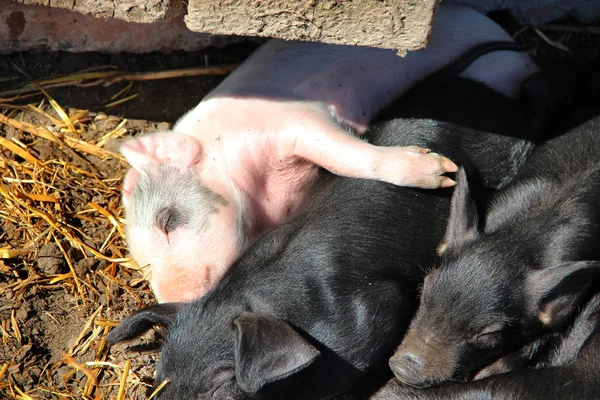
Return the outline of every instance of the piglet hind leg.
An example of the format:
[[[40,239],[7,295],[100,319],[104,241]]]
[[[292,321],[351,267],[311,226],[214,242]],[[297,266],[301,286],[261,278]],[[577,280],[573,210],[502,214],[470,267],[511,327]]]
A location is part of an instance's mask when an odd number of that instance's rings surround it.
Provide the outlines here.
[[[335,174],[350,177],[383,181],[399,186],[406,186],[432,189],[442,187],[449,187],[455,185],[455,181],[443,174],[457,171],[457,166],[450,159],[424,148],[414,146],[400,147],[381,147],[372,145],[347,133],[340,128],[332,126],[329,130],[315,130],[309,135],[298,135],[295,141],[294,156],[306,159],[322,167]]]

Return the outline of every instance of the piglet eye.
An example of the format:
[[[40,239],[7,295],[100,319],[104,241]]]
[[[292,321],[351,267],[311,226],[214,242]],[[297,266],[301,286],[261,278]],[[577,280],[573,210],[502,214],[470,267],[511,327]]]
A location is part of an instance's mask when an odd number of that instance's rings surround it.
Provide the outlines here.
[[[479,335],[485,335],[489,334],[498,333],[503,330],[504,326],[504,324],[499,322],[498,323],[494,323],[487,326],[484,329],[479,332]]]
[[[485,327],[478,333],[472,337],[471,342],[475,346],[483,348],[490,348],[494,347],[498,345],[502,337],[502,332],[504,328],[504,323],[492,323]]]

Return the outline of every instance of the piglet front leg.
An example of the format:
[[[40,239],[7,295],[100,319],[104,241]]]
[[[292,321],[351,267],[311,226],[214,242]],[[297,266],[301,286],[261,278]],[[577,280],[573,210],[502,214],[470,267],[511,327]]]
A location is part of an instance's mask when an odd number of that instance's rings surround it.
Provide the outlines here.
[[[379,155],[375,161],[373,172],[374,179],[388,182],[397,185],[432,189],[442,187],[451,187],[457,183],[453,180],[443,175],[449,172],[456,172],[458,168],[451,160],[428,149],[414,146],[409,146],[405,147],[377,147]]]
[[[403,147],[384,147],[372,145],[346,132],[334,124],[328,123],[315,129],[309,134],[300,134],[295,137],[292,156],[305,159],[335,174],[350,177],[383,181],[396,185],[424,188],[430,188],[449,187],[455,185],[455,181],[443,175],[449,172],[457,172],[457,166],[449,159],[422,147],[411,146]]]

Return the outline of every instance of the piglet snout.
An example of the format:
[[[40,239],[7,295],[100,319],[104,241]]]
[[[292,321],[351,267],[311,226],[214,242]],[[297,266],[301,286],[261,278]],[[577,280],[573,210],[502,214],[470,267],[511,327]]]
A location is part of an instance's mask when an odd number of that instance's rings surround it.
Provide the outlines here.
[[[403,354],[397,354],[392,357],[389,362],[389,366],[397,378],[402,382],[408,385],[418,387],[426,386],[423,375],[422,366],[422,362],[417,355],[409,353],[405,353]]]

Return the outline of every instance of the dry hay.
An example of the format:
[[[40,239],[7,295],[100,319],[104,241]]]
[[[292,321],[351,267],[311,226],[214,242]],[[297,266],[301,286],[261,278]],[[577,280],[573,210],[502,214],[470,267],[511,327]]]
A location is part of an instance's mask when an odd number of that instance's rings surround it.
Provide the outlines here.
[[[120,204],[120,186],[127,164],[116,151],[120,140],[142,130],[166,129],[166,125],[134,121],[79,109],[63,109],[45,90],[59,86],[109,84],[120,80],[157,79],[168,77],[230,72],[234,65],[143,74],[129,74],[113,71],[90,71],[31,83],[21,88],[0,93],[0,223],[0,334],[3,346],[0,352],[0,396],[27,399],[61,398],[68,399],[145,399],[152,380],[154,353],[113,351],[110,355],[104,338],[117,321],[139,307],[152,303],[153,298],[138,266],[128,258],[124,240],[123,210]],[[135,98],[129,85],[107,101],[107,107]],[[45,98],[40,104],[16,105],[16,101],[42,92]]]

